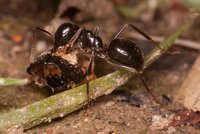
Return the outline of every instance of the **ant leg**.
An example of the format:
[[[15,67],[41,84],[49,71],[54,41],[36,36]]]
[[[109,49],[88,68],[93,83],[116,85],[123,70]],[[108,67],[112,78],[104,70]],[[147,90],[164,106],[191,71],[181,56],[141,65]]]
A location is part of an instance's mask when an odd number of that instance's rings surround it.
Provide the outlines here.
[[[155,94],[153,92],[148,86],[142,76],[137,70],[136,73],[145,87],[146,91],[151,95],[155,103],[159,104],[161,107],[167,107],[164,105],[159,101],[157,96],[155,96]]]
[[[38,27],[34,27],[33,32],[32,41],[31,45],[32,43],[31,48],[30,62],[31,64],[34,60],[35,56],[36,44],[36,40],[37,36],[36,35],[36,31],[40,31],[47,34],[52,37],[53,41],[54,40],[53,36],[54,37],[52,34],[45,30]]]
[[[88,106],[87,104],[88,108],[89,108],[91,100],[91,96],[90,98],[91,95],[89,89],[89,82],[91,78],[90,79],[93,70],[94,60],[94,55],[92,55],[89,63],[88,68],[86,74],[87,72],[86,77],[86,90],[87,96]]]
[[[145,87],[146,91],[152,96],[154,102],[158,104],[162,107],[166,107],[165,108],[167,107],[161,103],[158,99],[157,96],[155,96],[153,92],[148,86],[140,73],[141,72],[139,72],[135,69],[134,68],[123,65],[121,65],[121,64],[114,61],[108,60],[107,61],[107,62],[117,67],[119,67],[123,69],[125,69],[133,73],[136,73]]]
[[[148,40],[152,42],[152,44],[159,48],[161,51],[166,51],[158,45],[150,36],[135,26],[136,25],[130,24],[125,24],[121,29],[115,36],[114,39],[118,38],[127,27],[131,27],[132,28],[136,31],[142,35],[144,36],[142,37],[144,37]]]
[[[91,77],[90,79],[93,69],[94,61],[95,51],[93,47],[91,57],[88,67],[86,77],[86,85],[87,99],[88,100],[87,107],[89,108],[91,100],[89,88],[89,84]],[[98,36],[100,29],[98,26],[96,26],[93,32],[94,34],[94,35]]]

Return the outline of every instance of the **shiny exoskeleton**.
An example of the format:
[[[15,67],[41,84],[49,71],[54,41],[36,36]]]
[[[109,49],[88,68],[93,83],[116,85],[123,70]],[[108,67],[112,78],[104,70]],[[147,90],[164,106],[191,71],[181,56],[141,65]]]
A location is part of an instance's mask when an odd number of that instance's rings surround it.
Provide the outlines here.
[[[54,48],[40,55],[36,60],[31,63],[27,69],[27,72],[32,75],[37,85],[42,86],[48,86],[55,90],[64,89],[68,89],[73,87],[81,83],[86,82],[88,86],[90,76],[95,74],[93,73],[94,65],[94,57],[97,56],[104,59],[110,63],[131,71],[136,71],[140,77],[146,88],[152,95],[155,99],[154,95],[150,91],[150,90],[140,75],[139,71],[142,71],[144,62],[143,58],[143,54],[137,43],[128,39],[120,38],[120,36],[124,30],[128,27],[132,28],[142,35],[147,39],[154,43],[152,39],[146,34],[133,25],[129,24],[124,25],[122,28],[111,41],[108,46],[104,45],[102,39],[98,35],[99,31],[98,27],[92,32],[78,26],[74,24],[68,23],[63,23],[57,30],[54,35],[52,35],[46,31],[38,28],[36,29],[47,33],[54,37]],[[89,88],[89,86],[86,87]]]

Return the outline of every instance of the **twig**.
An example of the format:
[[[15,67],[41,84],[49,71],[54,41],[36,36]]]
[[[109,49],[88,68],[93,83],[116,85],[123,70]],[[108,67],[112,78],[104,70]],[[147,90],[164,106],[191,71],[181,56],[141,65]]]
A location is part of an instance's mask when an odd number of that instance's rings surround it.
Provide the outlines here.
[[[183,104],[185,107],[194,111],[200,111],[200,98],[200,82],[199,84],[200,78],[200,52],[196,59],[192,67],[189,72],[187,77],[183,83],[181,87],[177,93],[174,97],[176,102]]]
[[[0,78],[0,87],[3,86],[11,86],[12,85],[16,86],[21,85],[26,85],[28,83],[28,79],[24,78],[26,79],[22,79],[10,78]]]
[[[19,128],[23,130],[28,129],[44,122],[49,122],[53,119],[55,118],[62,117],[80,108],[86,104],[87,102],[86,86],[85,84],[80,86],[73,89],[69,90],[63,92],[47,98],[38,102],[32,104],[19,109],[17,109],[7,113],[0,116],[0,131],[10,128],[10,129],[15,128]],[[109,94],[110,93],[116,88],[127,82],[128,80],[134,76],[135,76],[135,73],[131,73],[124,70],[120,70],[102,77],[97,79],[90,82],[90,93],[94,95],[92,95],[93,99],[94,99],[105,94]],[[178,30],[178,31],[168,38],[162,43],[160,45],[163,49],[167,50],[184,30],[188,24],[187,20]],[[156,48],[146,57],[144,67],[145,68],[162,55],[163,51],[162,50]]]
[[[178,39],[175,41],[175,45],[177,45],[193,49],[198,50],[200,50],[200,43],[185,39]],[[127,33],[127,34],[129,37],[141,40],[145,40],[142,36],[136,33],[132,32],[131,33]],[[150,36],[154,41],[158,42],[162,42],[164,39],[164,37],[154,35],[150,35]]]

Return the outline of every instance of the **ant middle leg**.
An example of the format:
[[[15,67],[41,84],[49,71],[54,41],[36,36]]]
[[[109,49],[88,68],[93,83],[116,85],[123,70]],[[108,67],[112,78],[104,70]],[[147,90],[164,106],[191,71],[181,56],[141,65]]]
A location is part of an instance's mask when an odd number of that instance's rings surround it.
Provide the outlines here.
[[[152,97],[153,101],[157,104],[158,104],[162,107],[166,107],[165,108],[167,107],[161,103],[157,96],[155,96],[155,93],[154,95],[153,90],[151,90],[143,78],[141,74],[140,74],[137,70],[136,73],[143,84],[146,90]]]

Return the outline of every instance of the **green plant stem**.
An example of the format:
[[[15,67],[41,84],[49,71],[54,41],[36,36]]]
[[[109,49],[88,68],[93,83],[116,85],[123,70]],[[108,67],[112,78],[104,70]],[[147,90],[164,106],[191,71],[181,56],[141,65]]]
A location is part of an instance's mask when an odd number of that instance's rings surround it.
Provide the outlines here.
[[[38,102],[29,105],[19,109],[17,109],[7,113],[0,116],[0,131],[2,131],[9,128],[22,128],[23,130],[28,129],[44,122],[49,122],[53,119],[55,118],[62,117],[78,109],[79,109],[87,103],[86,86],[85,84],[82,85],[73,89],[69,90],[63,92],[47,98]],[[134,73],[131,73],[124,70],[119,70],[117,71],[97,79],[90,82],[90,93],[93,94],[92,97],[94,99],[105,94],[109,94],[111,92],[116,88],[127,82],[127,81],[135,75]],[[178,31],[168,38],[162,43],[161,42],[161,46],[164,50],[168,50],[178,36],[183,32],[186,27],[188,23],[189,22],[185,22],[178,30]],[[145,68],[162,55],[162,52],[158,49],[156,48],[146,57],[145,62]]]
[[[12,85],[16,86],[20,85],[24,85],[28,83],[28,79],[23,79],[9,78],[0,78],[0,87],[3,86],[12,86]]]

